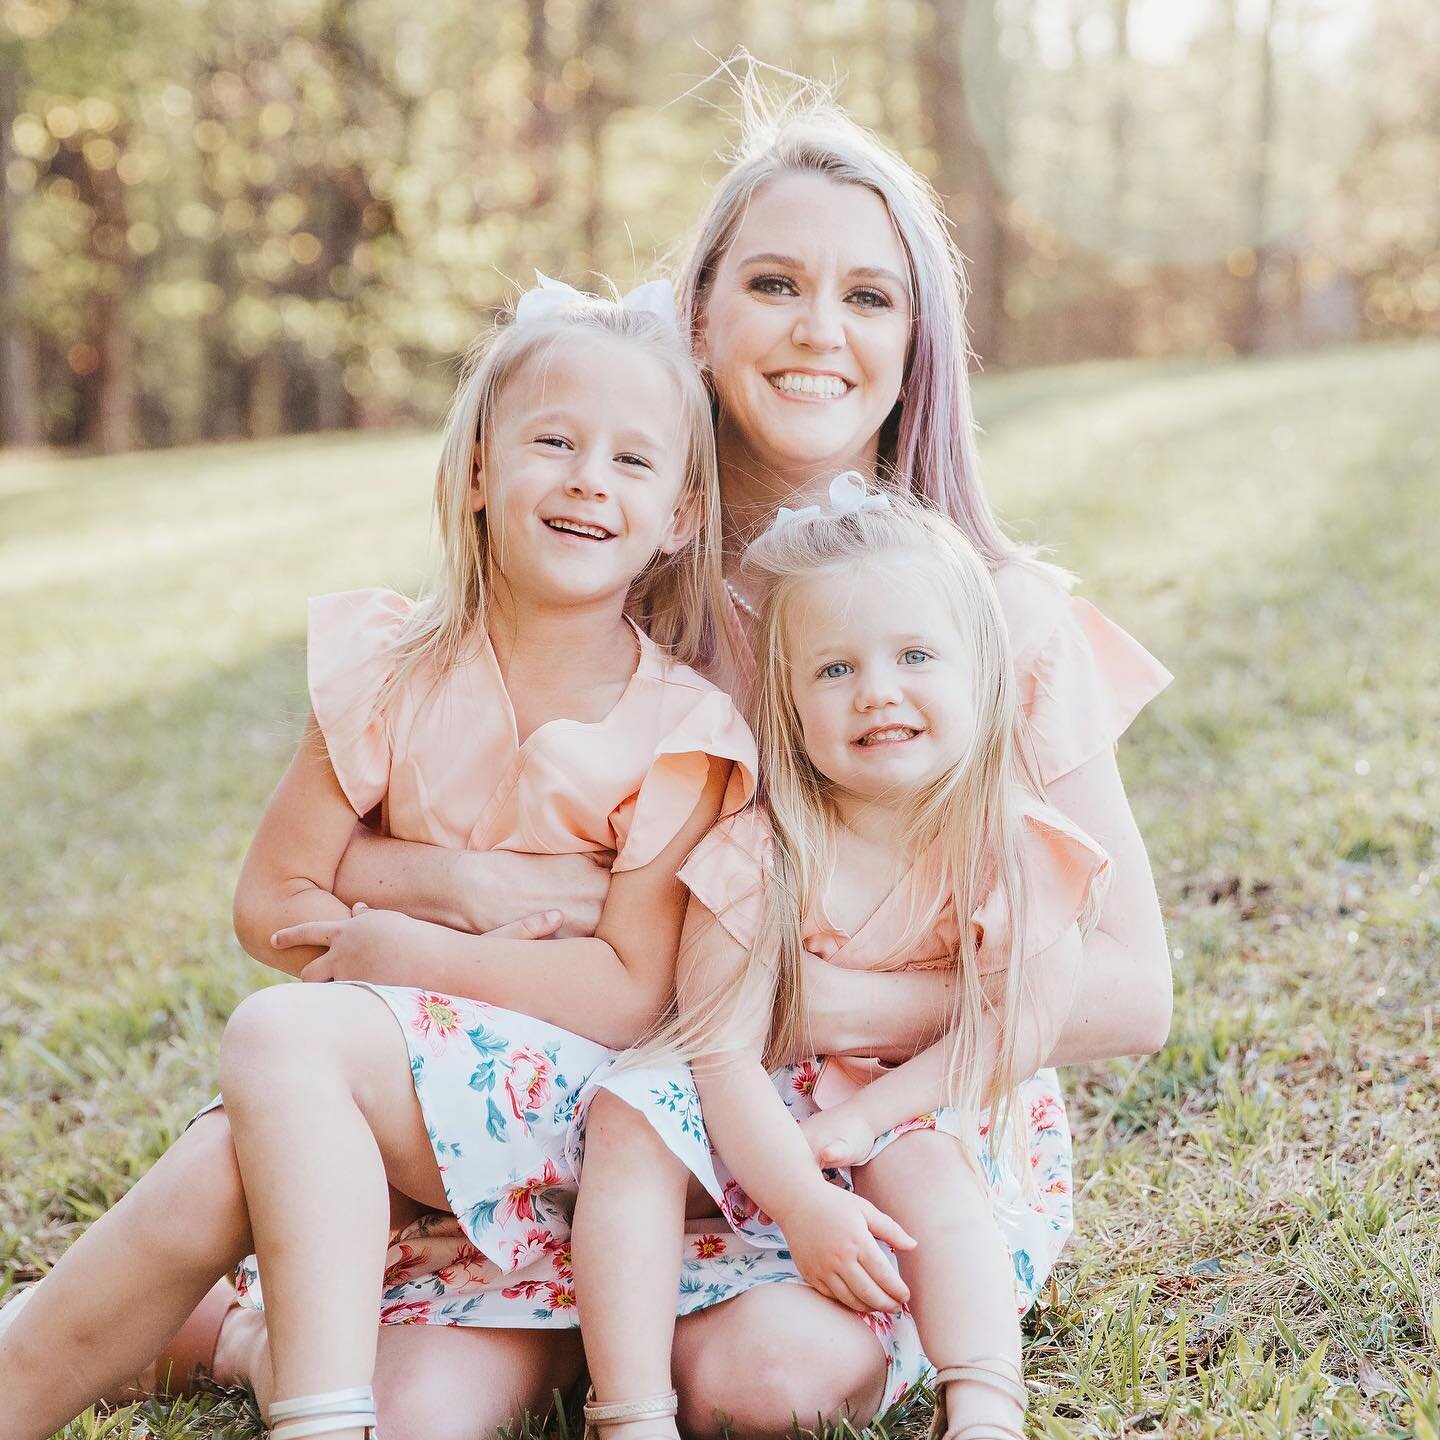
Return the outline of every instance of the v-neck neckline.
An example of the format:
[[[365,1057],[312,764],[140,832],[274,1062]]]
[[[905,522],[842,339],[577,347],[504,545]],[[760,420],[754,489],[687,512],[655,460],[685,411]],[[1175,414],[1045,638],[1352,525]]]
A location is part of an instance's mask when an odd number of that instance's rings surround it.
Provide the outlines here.
[[[503,700],[512,747],[517,757],[526,754],[539,737],[555,729],[589,729],[607,726],[630,698],[640,681],[651,676],[655,671],[656,646],[630,616],[624,618],[636,641],[637,653],[635,666],[614,704],[599,718],[587,721],[565,716],[552,717],[533,729],[522,741],[519,736],[516,712],[495,651],[488,634],[483,635],[483,650],[482,663],[488,666],[491,676]]]

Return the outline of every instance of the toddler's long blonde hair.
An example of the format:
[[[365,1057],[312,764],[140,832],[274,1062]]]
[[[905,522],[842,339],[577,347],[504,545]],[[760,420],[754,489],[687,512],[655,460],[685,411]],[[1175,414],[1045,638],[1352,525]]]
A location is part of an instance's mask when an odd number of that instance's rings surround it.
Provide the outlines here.
[[[759,1016],[768,1015],[765,1062],[772,1067],[811,1052],[804,1021],[802,924],[824,894],[840,822],[831,784],[808,758],[792,690],[789,623],[797,595],[819,575],[848,574],[862,587],[877,568],[896,566],[933,576],[937,592],[949,606],[974,670],[974,736],[955,763],[920,791],[895,797],[921,878],[916,907],[890,952],[896,968],[937,925],[947,901],[953,902],[961,940],[954,955],[948,1102],[976,1113],[989,1109],[998,1133],[1008,1131],[1020,1079],[1015,1073],[1016,1021],[1024,990],[1025,881],[1021,863],[1020,787],[1039,792],[1025,765],[1015,681],[1005,622],[985,562],[953,522],[906,496],[891,495],[889,509],[818,515],[774,525],[749,548],[743,569],[757,586],[759,678],[755,718],[761,761],[761,803],[768,808],[775,840],[757,943],[729,983],[683,1010],[676,1027],[678,1047],[692,1058],[734,1051],[759,1032]],[[1002,994],[981,985],[970,915],[997,888],[1012,919]],[[999,1055],[993,1069],[984,1064],[983,1021],[989,1014],[1000,1028]]]
[[[507,387],[527,363],[580,334],[617,338],[660,360],[675,379],[680,395],[685,474],[678,508],[697,522],[695,538],[674,555],[657,555],[633,583],[626,607],[653,640],[686,665],[708,664],[727,641],[717,620],[723,595],[719,541],[719,506],[713,429],[708,392],[675,327],[651,312],[624,309],[616,300],[579,295],[569,306],[519,324],[507,316],[468,350],[447,418],[433,496],[441,558],[403,626],[382,704],[421,666],[441,673],[462,660],[483,628],[496,571],[487,508],[474,512],[470,495],[478,442],[482,474],[492,460],[497,411]]]

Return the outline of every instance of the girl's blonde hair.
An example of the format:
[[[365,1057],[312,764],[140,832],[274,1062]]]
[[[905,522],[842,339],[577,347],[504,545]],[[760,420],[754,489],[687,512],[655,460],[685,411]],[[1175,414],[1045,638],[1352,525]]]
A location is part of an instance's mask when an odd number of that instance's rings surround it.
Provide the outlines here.
[[[915,887],[916,906],[890,953],[896,968],[935,930],[947,902],[953,902],[961,940],[955,956],[948,1101],[978,1113],[989,1108],[999,1133],[1008,1131],[1020,1076],[1015,1074],[1016,1024],[1024,988],[1025,883],[1021,862],[1020,788],[1039,789],[1024,762],[1016,687],[1005,622],[985,562],[956,524],[913,499],[893,494],[888,510],[812,515],[772,526],[747,551],[744,570],[757,584],[759,680],[755,719],[761,762],[761,796],[772,821],[774,849],[757,941],[740,970],[679,1018],[674,1043],[692,1057],[726,1053],[754,1041],[760,1015],[769,1015],[765,1062],[771,1067],[807,1053],[802,982],[803,922],[823,897],[839,822],[831,784],[809,759],[793,695],[789,627],[797,596],[818,576],[845,574],[864,587],[876,568],[895,566],[930,576],[967,646],[974,679],[975,732],[961,757],[919,792],[894,797],[922,883]],[[981,985],[971,914],[996,889],[1012,919],[1002,994]],[[1000,1028],[998,1064],[985,1064],[984,1019],[989,1014]]]
[[[971,352],[964,317],[967,288],[963,264],[938,194],[907,162],[839,108],[829,87],[763,66],[742,50],[720,67],[738,89],[743,125],[730,170],[718,184],[697,226],[677,279],[677,302],[699,354],[710,293],[718,268],[738,233],[752,199],[768,182],[787,174],[814,174],[869,190],[884,202],[906,255],[913,327],[901,398],[879,432],[880,479],[923,497],[954,521],[991,568],[1030,555],[1004,532],[984,492],[979,471],[968,371]],[[779,94],[766,87],[766,72],[782,81]]]
[[[726,643],[718,618],[723,590],[719,545],[719,509],[713,428],[708,392],[675,327],[651,312],[624,309],[617,301],[579,295],[572,304],[519,324],[507,316],[467,351],[445,424],[433,499],[441,551],[439,564],[406,620],[382,702],[395,694],[408,675],[423,666],[441,672],[461,661],[485,622],[487,597],[493,592],[495,569],[487,507],[475,512],[470,495],[478,442],[482,475],[492,461],[497,411],[506,388],[532,359],[543,360],[555,347],[578,335],[598,335],[622,340],[662,362],[678,385],[684,448],[684,474],[679,507],[695,525],[695,538],[674,555],[657,555],[633,583],[626,607],[653,640],[686,665],[707,664]]]

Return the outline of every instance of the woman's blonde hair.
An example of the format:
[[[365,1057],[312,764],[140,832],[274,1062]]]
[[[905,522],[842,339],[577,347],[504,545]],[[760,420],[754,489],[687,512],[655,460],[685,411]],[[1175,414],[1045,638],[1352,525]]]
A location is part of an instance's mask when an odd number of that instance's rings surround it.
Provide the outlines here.
[[[681,1013],[672,1043],[692,1057],[720,1055],[753,1042],[759,1016],[769,1015],[765,1060],[771,1067],[808,1053],[802,981],[803,923],[823,897],[840,822],[831,783],[808,757],[792,686],[790,625],[797,598],[815,577],[842,574],[867,587],[876,568],[899,567],[932,580],[968,649],[974,682],[975,731],[962,756],[918,793],[895,796],[922,884],[915,886],[916,905],[891,950],[890,963],[898,968],[935,929],[948,902],[953,904],[959,931],[950,1037],[949,1102],[973,1111],[990,1110],[998,1133],[1007,1132],[1020,1079],[1015,1073],[1016,1025],[1024,987],[1025,882],[1021,862],[1021,788],[1037,789],[1024,763],[1015,679],[1004,618],[984,561],[956,524],[913,499],[895,494],[888,509],[815,515],[774,525],[749,548],[743,566],[757,589],[759,678],[755,717],[761,762],[761,803],[768,808],[775,842],[757,940],[744,964],[722,985]],[[981,985],[971,914],[997,889],[1011,921],[1002,994]],[[1000,1028],[998,1064],[987,1065],[983,1023],[988,1014]]]
[[[991,568],[1030,554],[1005,533],[987,498],[980,477],[968,372],[970,349],[964,317],[967,288],[962,261],[938,194],[907,162],[839,108],[829,87],[765,66],[742,50],[720,67],[738,90],[743,124],[729,170],[713,192],[678,271],[677,300],[699,354],[711,286],[755,196],[768,182],[787,174],[814,174],[869,190],[884,202],[906,255],[913,327],[900,400],[879,431],[881,479],[923,497],[954,521]]]
[[[599,297],[577,296],[573,303],[520,324],[507,316],[468,350],[445,423],[434,496],[441,559],[404,625],[382,703],[420,666],[442,672],[460,662],[482,628],[495,576],[488,507],[475,512],[470,495],[478,442],[482,475],[492,461],[497,411],[507,387],[531,359],[543,360],[555,347],[578,335],[597,335],[625,341],[662,362],[678,385],[685,471],[678,508],[696,528],[693,540],[673,555],[658,554],[633,583],[626,607],[654,641],[686,665],[707,664],[726,643],[718,618],[723,591],[719,545],[719,509],[713,429],[708,392],[675,327],[654,314]]]

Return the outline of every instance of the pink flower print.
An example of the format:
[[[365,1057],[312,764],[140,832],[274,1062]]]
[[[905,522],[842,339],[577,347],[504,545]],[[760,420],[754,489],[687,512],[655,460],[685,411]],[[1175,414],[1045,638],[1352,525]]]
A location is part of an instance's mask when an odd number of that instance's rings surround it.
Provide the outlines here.
[[[571,1244],[568,1238],[563,1240],[553,1239],[547,1247],[551,1254],[553,1266],[558,1278],[567,1283],[573,1280],[573,1260]]]
[[[919,1131],[934,1131],[937,1127],[937,1119],[935,1113],[931,1112],[917,1117],[896,1127],[893,1132],[896,1137],[903,1134]]]
[[[560,1283],[551,1283],[546,1287],[550,1308],[554,1311],[570,1309],[576,1306],[576,1295],[573,1285],[567,1285]]]
[[[490,1271],[489,1263],[478,1249],[470,1242],[463,1242],[457,1248],[449,1263],[436,1269],[435,1275],[444,1289],[455,1288],[468,1281],[483,1283]]]
[[[726,1253],[727,1247],[725,1240],[719,1235],[708,1234],[697,1237],[693,1242],[694,1255],[698,1259],[706,1259],[719,1257]]]
[[[554,1238],[547,1229],[537,1226],[528,1230],[523,1240],[510,1243],[507,1247],[511,1270],[519,1270],[526,1264],[551,1250],[554,1244]]]
[[[1061,1114],[1061,1107],[1057,1098],[1052,1095],[1044,1095],[1034,1101],[1030,1109],[1030,1126],[1033,1131],[1044,1132],[1057,1128]]]
[[[1071,1183],[1064,1175],[1054,1177],[1044,1188],[1044,1194],[1055,1195],[1067,1195],[1071,1193]]]
[[[722,1211],[734,1227],[740,1229],[753,1217],[760,1226],[769,1226],[773,1224],[773,1220],[756,1206],[736,1180],[726,1181],[723,1189]]]
[[[793,1088],[797,1094],[808,1097],[812,1093],[819,1076],[819,1068],[814,1061],[808,1060],[795,1067],[791,1083]]]
[[[860,1315],[860,1318],[882,1342],[894,1330],[895,1316],[889,1312],[869,1312]]]
[[[430,1312],[430,1302],[423,1300],[399,1301],[382,1307],[380,1316],[381,1324],[407,1324],[426,1323]]]
[[[527,1112],[535,1112],[551,1095],[554,1089],[551,1081],[552,1069],[550,1063],[542,1053],[530,1046],[522,1046],[511,1052],[506,1061],[507,1071],[503,1085],[509,1097],[512,1114],[525,1124]]]
[[[556,1186],[560,1178],[559,1170],[547,1156],[539,1174],[530,1177],[511,1188],[502,1206],[502,1211],[506,1217],[524,1221],[535,1221],[537,1217],[535,1207],[535,1196],[542,1191]]]
[[[437,1054],[442,1052],[447,1042],[460,1032],[460,1016],[455,1002],[448,997],[428,992],[416,992],[412,1027],[427,1043],[432,1053]]]
[[[404,1243],[392,1242],[391,1252],[399,1252],[386,1266],[383,1277],[383,1286],[388,1289],[408,1279],[413,1271],[418,1268],[421,1258],[418,1250]]]

